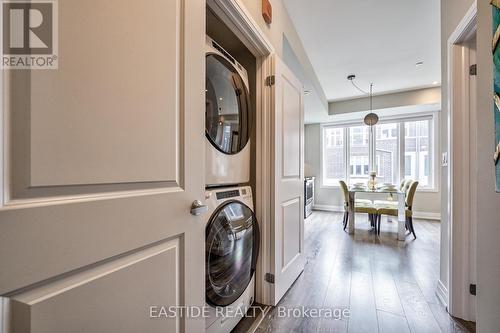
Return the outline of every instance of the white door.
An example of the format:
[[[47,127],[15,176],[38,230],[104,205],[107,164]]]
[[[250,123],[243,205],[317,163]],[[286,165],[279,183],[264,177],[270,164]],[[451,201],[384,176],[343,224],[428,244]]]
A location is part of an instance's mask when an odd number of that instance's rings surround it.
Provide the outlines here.
[[[205,2],[201,0],[149,0],[145,1],[101,0],[58,0],[59,70],[4,70],[3,108],[4,196],[0,206],[0,322],[5,332],[203,332],[204,319],[166,318],[165,307],[179,305],[204,306],[204,223],[207,216],[190,215],[192,201],[204,198],[204,122],[204,79]]]
[[[271,288],[272,302],[276,305],[303,270],[305,265],[304,244],[304,120],[303,87],[301,83],[278,57],[274,58],[274,85],[272,85],[272,101],[274,108],[272,126],[274,144],[273,151],[273,164],[272,168],[273,176],[273,217],[271,235],[272,240],[271,249],[271,262],[274,278],[274,283]]]

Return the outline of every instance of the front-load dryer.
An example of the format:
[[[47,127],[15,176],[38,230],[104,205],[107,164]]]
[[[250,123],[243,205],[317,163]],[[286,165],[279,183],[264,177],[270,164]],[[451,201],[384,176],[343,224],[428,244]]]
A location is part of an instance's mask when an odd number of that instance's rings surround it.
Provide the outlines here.
[[[213,40],[207,37],[206,52],[206,111],[205,115],[206,133],[206,186],[232,185],[246,183],[250,180],[250,139],[254,117],[250,106],[249,87],[247,71],[227,52]]]
[[[254,297],[255,281],[254,275],[259,248],[260,237],[258,224],[253,211],[253,201],[251,188],[247,186],[213,190],[206,192],[207,204],[209,208],[210,216],[206,226],[206,301],[209,314],[206,318],[206,333],[226,333],[231,331],[241,319],[253,302]]]

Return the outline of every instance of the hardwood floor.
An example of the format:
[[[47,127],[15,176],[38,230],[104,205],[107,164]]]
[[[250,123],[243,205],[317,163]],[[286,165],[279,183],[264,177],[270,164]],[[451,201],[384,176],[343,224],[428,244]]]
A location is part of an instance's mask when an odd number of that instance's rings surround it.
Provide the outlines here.
[[[450,317],[435,295],[435,290],[439,274],[439,249],[440,227],[439,222],[415,221],[414,224],[418,239],[414,240],[412,236],[407,237],[406,246],[399,245],[396,239],[397,229],[397,222],[388,222],[384,217],[382,221],[381,234],[378,238],[370,229],[367,216],[361,214],[356,219],[356,234],[352,236],[343,231],[341,226],[342,214],[315,211],[305,222],[305,249],[307,256],[307,263],[304,271],[281,301],[279,306],[292,309],[301,306],[308,308],[330,308],[349,309],[350,316],[341,320],[335,320],[331,318],[290,318],[280,316],[279,307],[272,309],[257,328],[257,333],[272,332],[394,332],[433,333],[470,332],[464,326]]]

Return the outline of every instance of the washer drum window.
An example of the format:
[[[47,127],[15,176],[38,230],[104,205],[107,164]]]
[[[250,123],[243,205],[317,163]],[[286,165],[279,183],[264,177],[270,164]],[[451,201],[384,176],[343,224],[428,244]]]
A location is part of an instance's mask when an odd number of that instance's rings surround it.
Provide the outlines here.
[[[238,201],[228,201],[219,207],[212,216],[207,226],[206,233],[206,302],[213,306],[227,306],[233,303],[243,294],[250,282],[255,271],[256,262],[259,248],[259,230],[255,216],[249,207]]]

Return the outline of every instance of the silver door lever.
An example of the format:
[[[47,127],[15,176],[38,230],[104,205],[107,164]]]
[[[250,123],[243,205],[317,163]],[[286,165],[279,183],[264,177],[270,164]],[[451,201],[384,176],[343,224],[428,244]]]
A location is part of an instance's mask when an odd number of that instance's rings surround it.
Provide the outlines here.
[[[192,215],[198,216],[208,211],[208,206],[203,204],[200,200],[196,200],[192,203],[191,208],[191,210],[190,211]]]

